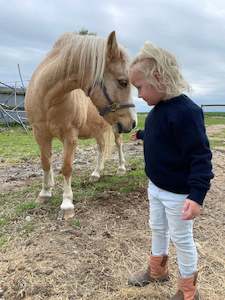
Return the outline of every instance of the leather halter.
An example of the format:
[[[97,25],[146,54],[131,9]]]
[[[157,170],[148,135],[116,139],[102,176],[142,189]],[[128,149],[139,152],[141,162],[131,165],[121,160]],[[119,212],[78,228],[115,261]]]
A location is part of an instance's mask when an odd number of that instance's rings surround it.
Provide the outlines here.
[[[135,105],[130,103],[125,103],[121,104],[116,102],[113,102],[108,93],[106,88],[104,84],[99,84],[103,93],[109,104],[109,106],[104,107],[106,108],[98,109],[101,116],[103,116],[107,114],[108,113],[112,112],[116,112],[118,110],[128,108],[135,107]],[[87,96],[91,97],[90,96],[92,90],[92,88],[91,86],[88,90]]]

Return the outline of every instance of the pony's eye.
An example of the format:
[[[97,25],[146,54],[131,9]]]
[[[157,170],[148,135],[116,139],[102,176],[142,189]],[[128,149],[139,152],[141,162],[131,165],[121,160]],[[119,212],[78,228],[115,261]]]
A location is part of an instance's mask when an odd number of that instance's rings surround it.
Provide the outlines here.
[[[118,81],[119,85],[123,88],[126,88],[128,84],[128,80],[124,79],[119,79]]]

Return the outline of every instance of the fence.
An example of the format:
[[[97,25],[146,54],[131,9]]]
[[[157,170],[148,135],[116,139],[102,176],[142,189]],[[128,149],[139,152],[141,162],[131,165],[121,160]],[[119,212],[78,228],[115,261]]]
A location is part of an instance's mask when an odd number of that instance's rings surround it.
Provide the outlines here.
[[[205,107],[225,107],[225,104],[201,104],[201,108],[203,109]]]
[[[26,127],[27,119],[24,107],[25,88],[23,87],[17,87],[18,82],[15,82],[14,86],[11,86],[2,82],[0,82],[0,123],[1,123],[9,127],[11,123],[17,123],[21,125],[27,131]]]

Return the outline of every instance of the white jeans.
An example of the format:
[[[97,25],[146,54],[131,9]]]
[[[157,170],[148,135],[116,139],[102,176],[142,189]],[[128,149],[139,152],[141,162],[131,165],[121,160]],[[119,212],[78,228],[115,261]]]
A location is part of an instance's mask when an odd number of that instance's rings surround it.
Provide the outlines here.
[[[182,220],[181,218],[183,205],[187,195],[172,193],[159,188],[150,182],[148,189],[148,193],[150,213],[149,223],[152,233],[152,255],[161,255],[168,254],[170,238],[174,244],[176,249],[178,265],[181,277],[190,277],[197,269],[197,263],[198,257],[196,247],[193,238],[193,220]]]

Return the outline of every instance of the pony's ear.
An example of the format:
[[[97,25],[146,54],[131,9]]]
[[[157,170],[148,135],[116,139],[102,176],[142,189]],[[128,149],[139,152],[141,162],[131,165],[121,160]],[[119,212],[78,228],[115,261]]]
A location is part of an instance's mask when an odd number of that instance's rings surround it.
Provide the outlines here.
[[[108,58],[112,59],[117,58],[119,57],[120,53],[116,38],[116,34],[115,31],[112,31],[109,35],[107,41],[107,54]]]

